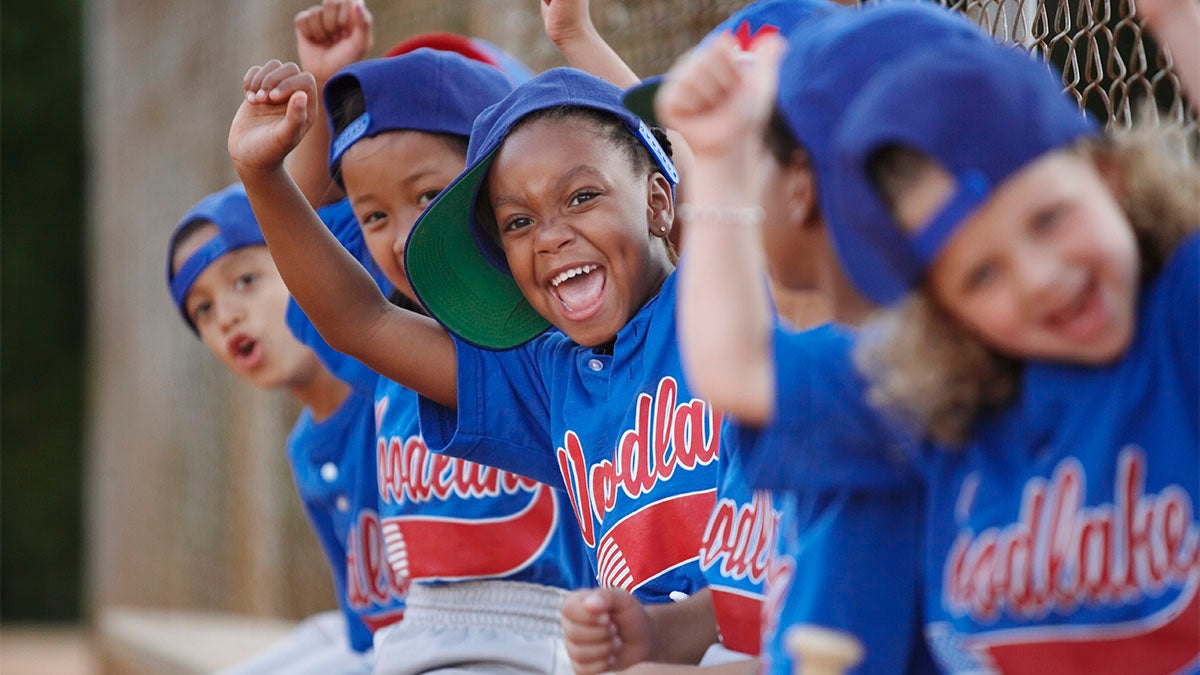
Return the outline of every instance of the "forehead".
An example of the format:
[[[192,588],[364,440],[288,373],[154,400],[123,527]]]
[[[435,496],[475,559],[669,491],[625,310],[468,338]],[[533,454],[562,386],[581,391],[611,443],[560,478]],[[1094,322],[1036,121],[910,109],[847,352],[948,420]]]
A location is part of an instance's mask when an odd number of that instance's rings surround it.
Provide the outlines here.
[[[372,168],[382,162],[398,162],[388,169],[392,172],[404,172],[408,164],[424,160],[441,161],[452,160],[457,162],[460,172],[465,162],[465,148],[458,148],[449,136],[414,130],[392,130],[359,140],[346,150],[342,163],[342,173],[353,173],[355,169],[368,165]]]
[[[565,162],[578,165],[599,165],[610,161],[622,159],[622,149],[608,138],[599,121],[583,115],[571,114],[563,117],[541,117],[524,122],[514,129],[505,140],[497,153],[487,180],[490,186],[504,183],[508,171],[516,167],[536,167],[544,165],[560,165]]]

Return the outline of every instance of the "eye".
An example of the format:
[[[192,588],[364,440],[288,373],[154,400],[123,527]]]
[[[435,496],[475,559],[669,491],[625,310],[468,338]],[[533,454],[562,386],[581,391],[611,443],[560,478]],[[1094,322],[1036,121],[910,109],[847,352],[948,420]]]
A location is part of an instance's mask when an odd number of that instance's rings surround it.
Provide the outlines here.
[[[429,190],[420,194],[417,200],[417,204],[423,207],[435,199],[442,190]]]
[[[381,211],[374,211],[363,214],[359,219],[361,226],[364,230],[372,230],[381,227],[387,218],[387,214]]]
[[[239,291],[247,289],[258,277],[257,273],[243,273],[237,277],[234,282],[234,289]]]
[[[964,280],[964,289],[968,292],[976,292],[984,289],[996,280],[998,276],[998,270],[996,265],[991,262],[984,262],[971,267]]]
[[[188,315],[194,325],[198,326],[211,314],[212,302],[205,300],[196,303],[188,310]]]
[[[1033,233],[1038,234],[1043,234],[1051,232],[1060,222],[1065,210],[1062,205],[1056,204],[1041,209],[1035,212],[1032,217],[1030,223],[1030,227]]]
[[[583,204],[592,200],[601,195],[600,191],[592,189],[584,189],[576,192],[571,196],[570,203],[571,206],[575,206]]]
[[[502,221],[500,227],[501,232],[515,232],[529,227],[533,222],[532,218],[525,216],[512,216]]]

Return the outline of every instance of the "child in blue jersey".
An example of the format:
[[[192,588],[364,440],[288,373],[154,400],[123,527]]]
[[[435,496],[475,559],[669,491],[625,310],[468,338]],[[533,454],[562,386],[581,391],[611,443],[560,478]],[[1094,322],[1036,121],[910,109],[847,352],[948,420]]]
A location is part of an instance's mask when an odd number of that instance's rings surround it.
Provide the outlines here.
[[[760,446],[759,470],[773,482],[800,485],[827,481],[860,487],[891,464],[886,453],[856,451],[855,437],[888,438],[885,426],[895,415],[928,436],[964,446],[910,453],[928,488],[924,553],[926,634],[942,668],[957,672],[1193,672],[1200,648],[1194,583],[1200,571],[1196,558],[1197,392],[1195,216],[1199,184],[1194,173],[1172,172],[1159,161],[1100,140],[1039,64],[982,40],[928,41],[897,34],[879,9],[862,12],[788,55],[781,70],[780,106],[797,135],[825,131],[826,159],[816,158],[820,192],[839,257],[858,288],[877,303],[889,303],[917,284],[924,289],[881,329],[870,329],[863,354],[875,401],[888,409],[888,420],[868,409],[863,384],[851,368],[849,342],[833,349],[775,340],[776,367],[750,353],[746,371],[768,385],[755,399],[818,434],[794,448]],[[918,45],[880,67],[876,57],[890,36]],[[843,81],[823,78],[857,72],[870,78],[849,102]],[[728,193],[722,208],[743,206],[748,195]],[[990,293],[996,302],[983,311],[975,302]],[[895,221],[876,188],[876,180],[896,212]],[[829,102],[840,98],[844,110],[831,117]]]
[[[750,484],[770,488],[781,508],[780,555],[773,563],[763,642],[764,670],[790,673],[793,664],[782,643],[789,624],[814,623],[856,634],[867,643],[866,658],[852,673],[926,672],[932,668],[919,635],[917,558],[921,502],[911,473],[890,465],[852,477],[869,490],[845,487],[822,466],[796,467],[795,472],[811,472],[804,484],[783,482],[776,468],[757,462],[764,447],[787,449],[824,444],[821,428],[848,418],[834,395],[817,424],[791,420],[790,400],[771,401],[774,379],[813,378],[835,393],[841,378],[822,355],[827,349],[837,353],[873,309],[869,302],[856,293],[839,269],[817,193],[828,152],[827,130],[814,123],[800,133],[788,122],[784,94],[773,105],[777,46],[756,44],[751,54],[730,42],[708,45],[675,68],[658,102],[665,120],[689,141],[698,160],[694,174],[696,194],[687,214],[695,220],[681,272],[681,337],[693,382],[735,416],[729,428],[750,471]],[[857,18],[847,15],[808,24],[787,37],[793,51],[805,53],[818,73],[805,82],[820,82],[823,119],[835,121],[852,93],[872,71],[910,46],[902,39],[868,41],[875,62],[860,62],[854,72],[830,67],[823,54],[804,52],[804,43]],[[765,268],[782,287],[819,289],[833,306],[836,324],[798,333],[774,320],[761,273]],[[900,5],[880,10],[879,25],[919,40],[980,39],[984,36],[959,16],[926,7]],[[888,436],[863,429],[845,445],[860,445],[855,452],[877,452],[895,441]],[[779,366],[799,369],[774,375],[770,351],[779,355]],[[788,357],[803,347],[807,359]]]
[[[563,492],[522,476],[463,460],[429,453],[417,425],[417,394],[396,382],[380,377],[375,391],[379,516],[377,535],[385,544],[387,573],[412,581],[405,621],[376,635],[378,673],[406,673],[483,664],[502,671],[568,672],[557,616],[564,590],[592,584],[593,575],[572,520],[575,514]],[[417,308],[404,273],[401,245],[421,208],[463,169],[467,132],[476,113],[513,89],[510,76],[466,39],[439,33],[403,43],[392,50],[402,55],[349,65],[327,83],[324,99],[333,137],[327,166],[344,190],[360,225],[363,243],[402,305]],[[291,82],[308,80],[293,64],[271,65],[251,75],[287,92]],[[338,324],[330,328],[314,313],[315,325],[335,336]],[[349,274],[362,274],[362,267],[346,258]],[[324,292],[336,298],[337,287]],[[432,43],[443,49],[419,48]]]
[[[241,186],[234,185],[204,199],[185,215],[171,238],[167,256],[167,282],[184,321],[228,369],[261,389],[285,389],[306,407],[288,439],[288,457],[305,510],[330,563],[343,617],[321,616],[308,620],[292,635],[259,656],[229,669],[227,673],[370,673],[373,661],[371,631],[401,618],[404,589],[385,576],[375,583],[369,598],[359,599],[352,591],[363,579],[354,562],[383,555],[378,541],[363,542],[354,534],[360,520],[375,515],[375,481],[371,402],[321,365],[313,351],[293,338],[284,321],[289,296],[270,258]]]
[[[673,340],[673,264],[663,237],[670,231],[674,170],[658,140],[620,105],[620,90],[572,69],[556,69],[526,82],[475,121],[467,172],[427,209],[425,218],[449,208],[455,229],[416,226],[405,248],[405,269],[420,300],[454,331],[457,340],[441,326],[417,314],[387,305],[363,276],[349,275],[334,256],[320,254],[325,233],[311,217],[278,163],[310,119],[310,90],[295,91],[287,101],[244,104],[231,130],[230,150],[291,290],[334,345],[429,398],[421,427],[426,444],[441,450],[452,423],[460,423],[451,453],[566,488],[603,584],[632,591],[661,605],[673,591],[691,594],[704,587],[696,559],[705,520],[713,505],[719,422],[705,403],[692,397],[683,384]],[[495,208],[525,203],[557,226],[526,228],[528,212],[483,230],[473,217],[476,187],[485,173],[498,203],[484,202],[487,221],[496,220]],[[688,643],[667,645],[669,658],[694,660],[716,637],[711,623]],[[542,232],[566,238],[543,253]],[[441,249],[417,257],[412,252],[432,245]]]

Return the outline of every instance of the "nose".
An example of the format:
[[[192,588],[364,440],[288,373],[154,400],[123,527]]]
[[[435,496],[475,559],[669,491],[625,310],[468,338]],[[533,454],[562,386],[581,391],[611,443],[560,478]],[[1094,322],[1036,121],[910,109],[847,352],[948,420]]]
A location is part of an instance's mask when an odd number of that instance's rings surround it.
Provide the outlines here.
[[[1044,245],[1026,245],[1018,257],[1016,269],[1019,284],[1024,296],[1033,303],[1042,303],[1053,298],[1054,294],[1065,289],[1058,283],[1062,265],[1053,250]]]
[[[574,239],[575,231],[565,218],[556,217],[545,220],[535,225],[534,233],[536,250],[541,253],[552,253],[558,251]]]
[[[214,308],[218,325],[223,332],[227,332],[239,324],[244,317],[245,313],[242,304],[236,300],[226,298],[216,301]]]

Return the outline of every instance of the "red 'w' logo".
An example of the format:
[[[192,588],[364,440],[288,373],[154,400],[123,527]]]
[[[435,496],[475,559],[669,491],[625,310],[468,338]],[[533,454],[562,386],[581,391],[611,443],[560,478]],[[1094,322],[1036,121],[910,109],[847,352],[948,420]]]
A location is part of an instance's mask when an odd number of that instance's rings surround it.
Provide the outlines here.
[[[663,377],[654,396],[644,393],[638,396],[634,428],[624,432],[615,449],[613,458],[588,466],[580,440],[573,430],[565,433],[564,446],[557,449],[557,456],[564,483],[587,545],[595,547],[595,522],[603,523],[607,514],[612,511],[621,492],[634,499],[652,490],[659,480],[669,480],[677,468],[687,470],[710,463],[718,457],[721,418],[702,400],[694,399],[677,405],[678,384],[673,377]]]

